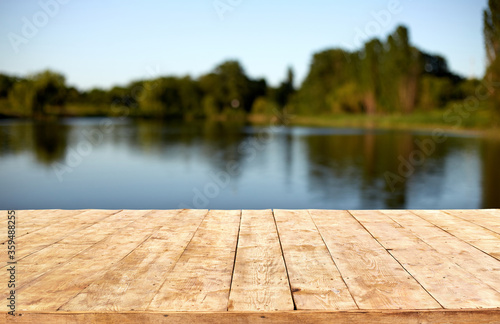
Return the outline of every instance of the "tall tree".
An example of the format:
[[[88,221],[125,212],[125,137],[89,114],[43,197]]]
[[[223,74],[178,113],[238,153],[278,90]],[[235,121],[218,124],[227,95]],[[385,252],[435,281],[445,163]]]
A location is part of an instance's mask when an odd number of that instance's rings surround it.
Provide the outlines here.
[[[419,63],[420,61],[420,55],[419,51],[412,47],[409,42],[409,33],[407,28],[403,26],[399,26],[394,33],[389,36],[387,43],[388,50],[386,56],[388,69],[384,81],[388,81],[391,87],[390,91],[397,95],[395,105],[396,111],[400,111],[406,113],[411,113],[416,105],[418,81],[420,69]]]
[[[0,99],[2,98],[6,98],[8,95],[8,93],[13,86],[15,82],[15,78],[7,75],[1,74],[0,75]]]
[[[66,101],[66,92],[65,77],[62,75],[48,70],[33,76],[34,95],[32,109],[34,117],[40,117],[46,114],[46,107],[51,106],[58,107],[60,112]]]
[[[276,101],[281,109],[282,109],[286,106],[290,99],[290,96],[295,92],[294,83],[294,74],[293,70],[290,66],[287,71],[287,77],[285,81],[281,83],[281,84],[276,90]]]
[[[32,116],[32,111],[34,102],[34,89],[32,80],[23,79],[18,81],[19,82],[14,83],[13,87],[9,90],[8,99],[10,114],[14,116],[18,116],[27,117]]]
[[[213,72],[200,78],[200,85],[204,93],[204,104],[206,113],[220,113],[224,111],[241,111],[248,112],[251,110],[254,100],[259,96],[265,95],[267,86],[265,80],[252,80],[246,76],[244,69],[238,61],[226,61],[215,68]]]
[[[364,53],[363,52],[364,58],[361,64],[361,78],[360,82],[365,93],[364,96],[364,104],[366,113],[371,114],[376,113],[377,101],[380,100],[381,91],[380,86],[381,82],[380,67],[381,60],[383,53],[383,44],[377,39],[373,39],[365,44]]]
[[[488,65],[485,77],[491,85],[500,81],[500,55],[499,57],[500,49],[500,0],[488,0],[488,9],[485,10],[483,15],[484,23],[484,32],[486,52]],[[496,87],[490,87],[492,102],[499,113],[500,111],[500,90]]]

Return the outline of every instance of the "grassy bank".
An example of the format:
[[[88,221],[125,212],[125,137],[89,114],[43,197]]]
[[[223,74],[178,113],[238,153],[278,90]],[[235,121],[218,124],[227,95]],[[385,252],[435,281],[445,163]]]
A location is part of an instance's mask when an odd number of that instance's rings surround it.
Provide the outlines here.
[[[454,104],[445,109],[437,109],[426,111],[417,111],[410,114],[378,114],[374,115],[341,113],[337,114],[325,114],[312,116],[293,114],[289,114],[285,116],[288,125],[328,127],[352,127],[361,128],[431,130],[438,128],[448,131],[478,133],[500,138],[500,115],[484,104],[474,111],[468,111],[463,105]],[[135,111],[122,111],[118,109],[113,109],[105,105],[82,105],[68,104],[62,109],[58,107],[47,107],[45,118],[74,117],[109,117],[126,116],[132,118],[141,118],[171,120],[193,120],[198,118],[187,115],[183,116],[166,116],[162,118],[142,116]],[[267,114],[250,114],[246,115],[242,112],[237,113],[231,111],[219,114],[207,116],[201,119],[223,122],[248,122],[261,125],[267,125],[272,121],[276,122],[283,119],[283,116]],[[0,104],[0,117],[28,117],[28,115],[16,115]]]
[[[459,108],[456,106],[448,109],[427,111],[418,111],[408,115],[398,114],[373,115],[355,114],[329,114],[314,116],[291,115],[288,120],[288,124],[292,125],[311,126],[334,127],[353,127],[368,128],[391,129],[419,129],[426,130],[439,128],[445,130],[450,131],[483,133],[488,135],[500,137],[500,117],[491,110],[484,107],[476,111],[472,112]],[[248,120],[253,123],[261,124],[270,122],[276,116],[262,115],[249,115]]]

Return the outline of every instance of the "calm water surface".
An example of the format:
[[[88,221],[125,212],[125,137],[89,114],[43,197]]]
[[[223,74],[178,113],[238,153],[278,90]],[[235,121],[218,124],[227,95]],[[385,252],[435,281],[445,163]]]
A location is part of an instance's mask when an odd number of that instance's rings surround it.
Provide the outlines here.
[[[97,118],[77,118],[48,123],[6,120],[0,121],[0,209],[82,208],[133,209],[210,208],[216,209],[309,208],[344,209],[418,208],[500,208],[500,142],[470,135],[449,135],[437,141],[432,132],[371,130],[335,128],[249,126],[241,124],[206,122],[175,123]]]

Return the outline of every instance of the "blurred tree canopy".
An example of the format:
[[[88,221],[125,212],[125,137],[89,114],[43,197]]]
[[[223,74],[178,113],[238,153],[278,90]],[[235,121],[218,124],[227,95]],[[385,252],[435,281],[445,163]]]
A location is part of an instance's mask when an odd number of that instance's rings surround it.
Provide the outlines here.
[[[306,77],[300,86],[296,87],[292,68],[288,68],[281,83],[274,87],[267,84],[266,80],[249,78],[240,62],[233,60],[224,62],[215,67],[212,71],[197,78],[186,76],[166,76],[149,80],[136,80],[124,86],[116,86],[109,89],[90,89],[85,91],[66,85],[64,76],[56,72],[46,71],[24,78],[0,74],[0,115],[42,118],[48,116],[126,115],[134,117],[157,118],[214,118],[238,116],[249,114],[272,115],[286,110],[295,114],[308,115],[334,114],[339,113],[384,114],[394,113],[409,114],[417,110],[430,110],[443,108],[453,101],[463,99],[474,92],[476,86],[473,80],[465,80],[449,71],[446,61],[443,57],[423,52],[411,44],[407,27],[400,26],[384,40],[370,39],[358,51],[348,51],[341,49],[329,49],[314,54]],[[489,10],[484,13],[485,27],[484,31],[489,65],[486,77],[492,80],[500,79],[500,63],[497,55],[500,45],[500,35],[499,0],[489,0]],[[500,103],[500,90],[495,97]]]
[[[2,105],[7,107],[7,114],[26,117],[26,116],[39,117],[46,115],[49,109],[56,110],[58,114],[61,114],[66,102],[68,88],[66,87],[64,75],[49,71],[45,71],[29,77],[25,79],[17,79],[3,75],[0,78],[0,98],[7,98],[7,102]]]
[[[455,100],[461,98],[454,90],[463,79],[449,71],[446,62],[443,57],[427,54],[410,45],[408,29],[400,25],[385,41],[374,39],[367,42],[362,49],[356,52],[349,52],[339,49],[332,49],[315,54],[307,77],[292,102],[295,112],[301,114],[337,113],[344,112],[373,114],[378,113],[412,113],[416,108],[429,109],[442,108],[451,100]]]
[[[489,89],[492,99],[490,101],[498,112],[500,113],[500,90],[498,87],[500,80],[500,4],[500,0],[488,0],[488,9],[484,11],[483,19],[485,44],[486,50],[488,67],[485,76],[486,80],[490,86]]]

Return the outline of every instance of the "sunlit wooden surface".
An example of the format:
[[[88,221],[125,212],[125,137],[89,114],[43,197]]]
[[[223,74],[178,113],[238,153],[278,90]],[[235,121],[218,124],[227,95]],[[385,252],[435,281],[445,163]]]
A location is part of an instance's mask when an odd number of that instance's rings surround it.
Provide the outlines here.
[[[500,210],[381,210],[377,211],[297,210],[49,210],[16,211],[16,317],[9,316],[4,305],[0,321],[38,323],[95,322],[118,323],[184,323],[292,322],[381,323],[421,322],[500,323]],[[1,232],[2,262],[0,297],[5,301],[8,296],[7,211],[1,211],[6,226]]]

